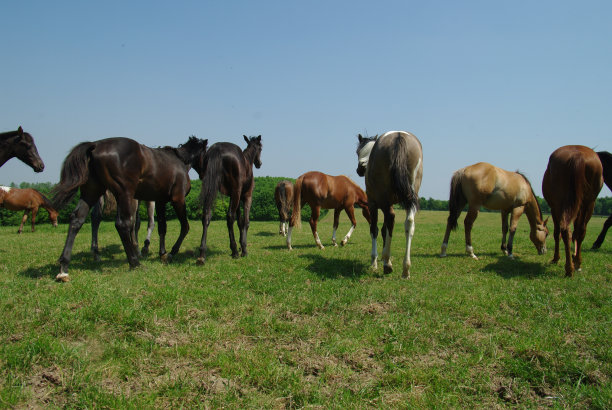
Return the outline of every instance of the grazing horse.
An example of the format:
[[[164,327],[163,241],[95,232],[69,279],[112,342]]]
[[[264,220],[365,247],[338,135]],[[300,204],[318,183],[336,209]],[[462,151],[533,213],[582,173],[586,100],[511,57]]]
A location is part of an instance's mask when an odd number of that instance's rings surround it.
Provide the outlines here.
[[[469,206],[467,214],[464,221],[465,233],[466,253],[474,259],[478,260],[473,250],[471,239],[471,230],[481,207],[493,210],[500,210],[502,221],[502,235],[501,248],[502,252],[512,258],[513,254],[513,241],[519,218],[526,213],[531,229],[530,238],[540,255],[546,252],[546,239],[548,232],[546,225],[547,219],[543,221],[539,204],[530,183],[524,175],[518,172],[507,171],[484,162],[480,162],[458,170],[452,175],[449,202],[449,214],[446,230],[442,244],[440,257],[445,257],[450,233],[457,228],[457,221],[465,205]],[[509,237],[507,245],[505,240],[509,228]],[[507,219],[510,214],[510,226]]]
[[[569,145],[558,148],[551,155],[543,178],[542,187],[543,195],[550,207],[554,225],[554,231],[555,249],[552,263],[556,263],[560,260],[559,238],[563,239],[566,259],[565,268],[566,276],[573,276],[574,269],[581,271],[581,246],[585,236],[587,223],[590,219],[594,209],[596,199],[603,185],[603,173],[602,164],[597,154],[590,148],[579,145]],[[574,243],[574,253],[571,252],[572,239]],[[573,235],[570,229],[573,222]]]
[[[94,260],[98,261],[100,260],[98,244],[98,232],[100,224],[102,220],[103,213],[108,214],[117,209],[116,201],[111,192],[107,190],[104,195],[100,197],[91,210],[92,237],[91,246],[91,251],[94,256]],[[154,215],[155,215],[155,201],[145,201],[145,206],[147,210],[148,219],[147,234],[142,250],[139,251],[139,256],[148,255],[151,237],[155,223]],[[140,213],[136,212],[135,226],[134,230],[135,242],[138,243],[138,234],[141,222]],[[133,200],[137,201],[136,210],[140,207],[141,200]]]
[[[391,131],[379,136],[365,138],[358,134],[359,141],[357,150],[358,162],[357,174],[361,176],[365,175],[366,189],[369,211],[371,216],[370,231],[372,239],[371,268],[377,270],[377,264],[378,208],[384,212],[384,222],[382,227],[384,274],[392,273],[392,264],[390,260],[392,239],[395,216],[393,204],[398,203],[402,205],[406,211],[406,219],[404,224],[406,239],[406,249],[403,264],[403,270],[402,277],[406,278],[410,276],[411,261],[410,256],[411,243],[415,228],[415,216],[419,206],[418,194],[422,180],[423,170],[423,156],[421,143],[413,134],[402,131]]]
[[[601,151],[596,153],[599,157],[602,164],[603,170],[603,176],[605,184],[612,190],[612,154],[606,151]],[[608,230],[612,224],[612,213],[606,220],[602,229],[596,240],[592,245],[592,249],[599,249],[601,246],[604,240]]]
[[[260,158],[262,149],[261,135],[250,138],[244,135],[247,146],[243,152],[238,145],[227,142],[221,142],[213,144],[206,153],[202,161],[202,172],[200,176],[202,183],[201,199],[203,206],[203,214],[202,218],[203,230],[200,249],[200,254],[197,260],[198,265],[205,264],[207,246],[206,241],[208,228],[212,215],[212,210],[218,191],[230,197],[230,202],[227,214],[227,226],[229,235],[232,257],[236,258],[239,256],[233,229],[233,224],[237,218],[240,235],[241,256],[247,256],[247,233],[249,226],[249,216],[252,200],[252,192],[254,187],[253,166],[260,168],[262,163]],[[239,205],[243,202],[243,214],[240,216]]]
[[[29,133],[24,132],[21,126],[15,131],[0,133],[0,167],[11,158],[16,157],[23,162],[31,167],[37,173],[42,172],[44,168],[44,164],[38,153],[36,146],[32,137]]]
[[[29,213],[31,213],[31,231],[35,232],[35,222],[37,213],[39,207],[43,207],[48,211],[51,222],[55,228],[59,224],[57,223],[58,213],[48,199],[35,189],[29,188],[23,189],[0,186],[0,207],[13,211],[17,211],[24,210],[24,214],[17,234],[21,234]]]
[[[364,218],[370,223],[371,218],[367,204],[368,199],[364,191],[348,177],[343,175],[333,176],[312,170],[302,175],[296,180],[293,201],[293,210],[287,237],[287,247],[291,250],[291,241],[293,227],[300,224],[301,218],[301,208],[306,204],[310,205],[311,211],[310,225],[316,244],[320,249],[324,249],[317,231],[317,223],[321,208],[328,209],[334,209],[334,219],[332,239],[333,246],[337,246],[336,239],[336,233],[339,223],[339,217],[342,210],[346,212],[352,224],[347,234],[341,242],[342,247],[348,242],[356,226],[356,220],[354,214],[354,205],[357,204],[361,207]]]
[[[160,254],[163,260],[167,260],[178,252],[181,244],[189,229],[186,212],[185,198],[191,187],[188,173],[191,166],[200,173],[199,164],[208,142],[191,136],[186,143],[176,147],[150,148],[128,138],[112,138],[91,142],[84,142],[74,147],[63,162],[59,184],[54,189],[54,201],[61,206],[67,204],[80,188],[81,197],[70,218],[70,225],[64,249],[59,259],[61,272],[55,278],[62,281],[68,281],[68,267],[75,238],[91,209],[108,188],[117,200],[117,217],[115,225],[122,241],[130,267],[139,266],[137,246],[134,233],[134,221],[137,202],[133,199],[138,199],[155,202],[160,240]],[[166,226],[165,207],[167,202],[171,202],[181,223],[180,234],[169,255],[166,254],[165,243]]]
[[[278,183],[275,189],[274,197],[276,206],[278,210],[280,222],[279,229],[279,234],[283,236],[287,236],[287,230],[290,217],[291,207],[293,202],[294,186],[292,182],[287,180],[283,180]]]

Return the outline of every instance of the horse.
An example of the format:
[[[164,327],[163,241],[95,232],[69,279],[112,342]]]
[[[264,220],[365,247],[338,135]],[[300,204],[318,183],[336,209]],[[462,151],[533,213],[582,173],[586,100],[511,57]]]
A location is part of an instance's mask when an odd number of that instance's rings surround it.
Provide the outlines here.
[[[293,202],[293,193],[294,187],[292,181],[284,180],[278,183],[275,189],[274,197],[276,206],[278,210],[280,222],[279,229],[279,235],[286,236],[290,217],[291,205]]]
[[[369,211],[371,216],[370,230],[372,241],[371,266],[372,270],[377,270],[377,263],[378,209],[382,209],[384,216],[384,222],[382,227],[384,274],[392,273],[391,252],[391,245],[395,216],[393,205],[397,203],[401,204],[406,211],[406,217],[404,225],[406,240],[406,248],[403,263],[402,278],[409,278],[411,265],[410,254],[411,244],[415,229],[415,216],[419,206],[418,194],[421,184],[423,172],[423,155],[421,142],[413,134],[403,131],[390,131],[380,136],[364,137],[359,133],[357,150],[358,162],[357,174],[365,177]]]
[[[590,219],[594,209],[596,199],[603,185],[603,167],[598,155],[590,148],[579,145],[567,145],[559,148],[551,154],[542,182],[543,195],[550,207],[554,225],[555,252],[551,263],[556,263],[560,260],[559,238],[563,239],[565,250],[565,272],[568,277],[573,276],[574,270],[581,271],[581,246],[585,236],[587,223]],[[571,254],[571,244],[574,240],[574,252]],[[573,222],[573,235],[570,229]]]
[[[474,253],[471,238],[471,230],[481,207],[493,210],[501,210],[502,232],[501,251],[509,257],[513,259],[513,241],[519,219],[524,212],[527,216],[530,226],[530,238],[538,253],[542,254],[546,252],[546,239],[548,232],[546,225],[548,218],[543,220],[540,207],[531,185],[527,178],[519,172],[511,172],[497,167],[485,162],[480,162],[458,170],[453,174],[450,187],[449,212],[446,229],[441,249],[440,257],[445,257],[451,231],[457,229],[457,221],[464,207],[468,203],[468,211],[464,220],[466,252],[472,259],[479,260]],[[507,245],[505,240],[509,228],[510,232]],[[509,225],[507,218],[511,215]]]
[[[306,204],[310,205],[311,211],[310,225],[316,244],[320,249],[324,249],[317,231],[317,224],[321,208],[328,209],[334,209],[334,218],[332,240],[333,246],[337,246],[336,239],[336,233],[339,223],[339,217],[342,210],[346,212],[352,225],[348,232],[341,242],[342,247],[347,243],[355,229],[356,223],[354,212],[354,205],[357,204],[361,207],[364,218],[370,223],[371,218],[367,204],[368,199],[365,192],[354,182],[345,175],[333,176],[315,171],[311,171],[302,175],[296,180],[293,201],[293,210],[286,241],[288,249],[291,250],[292,231],[295,225],[300,225],[301,215],[301,208]]]
[[[21,234],[29,213],[31,213],[31,231],[35,232],[35,222],[39,207],[45,208],[49,214],[50,221],[55,228],[58,224],[58,213],[49,200],[37,190],[30,188],[24,189],[0,186],[0,207],[13,211],[17,211],[24,210],[24,214],[19,228],[17,233]]]
[[[186,212],[185,198],[191,187],[188,173],[191,167],[200,173],[201,156],[206,152],[207,141],[191,136],[186,143],[176,147],[150,148],[128,138],[111,138],[90,142],[83,142],[74,147],[63,162],[60,181],[54,188],[54,203],[60,207],[66,205],[79,189],[81,194],[78,204],[70,217],[70,225],[64,249],[59,259],[60,272],[55,279],[62,281],[69,281],[68,268],[75,237],[83,224],[90,209],[108,189],[115,196],[118,208],[115,225],[124,247],[130,267],[135,269],[139,264],[134,232],[134,216],[137,204],[134,199],[154,201],[158,220],[158,231],[160,238],[160,256],[163,261],[169,261],[179,250],[181,244],[189,229]],[[166,224],[165,207],[167,202],[171,201],[181,225],[180,234],[170,253],[166,253],[165,244]]]
[[[253,165],[259,169],[262,164],[260,159],[262,148],[261,135],[250,138],[244,135],[247,146],[243,152],[238,145],[227,142],[219,142],[212,145],[203,157],[201,178],[202,182],[201,200],[203,208],[202,224],[203,230],[199,255],[197,259],[197,265],[205,264],[207,246],[206,241],[208,228],[212,215],[212,210],[218,191],[230,197],[230,202],[226,218],[230,242],[231,254],[233,258],[239,258],[233,227],[234,223],[237,219],[240,235],[241,257],[247,256],[247,233],[249,226],[249,215],[252,202],[252,193],[254,186]],[[243,205],[243,214],[238,213],[241,201]]]
[[[91,210],[92,237],[91,246],[91,250],[95,260],[98,261],[100,260],[98,244],[98,232],[100,224],[102,220],[103,213],[108,214],[117,209],[116,201],[111,192],[107,190],[94,205]],[[154,214],[155,214],[155,201],[144,201],[148,216],[147,235],[143,247],[139,252],[139,256],[148,255],[151,237],[155,224]],[[140,228],[141,220],[139,212],[136,212],[135,227],[134,226],[135,243],[138,243],[138,233]],[[137,201],[136,210],[140,207],[141,200],[133,200]]]
[[[37,148],[32,137],[29,133],[23,131],[21,126],[15,131],[0,133],[0,167],[11,158],[16,157],[29,166],[37,173],[42,172],[44,168],[44,164],[38,153]]]
[[[606,151],[601,151],[596,153],[599,157],[603,168],[603,174],[604,182],[612,191],[612,154]],[[612,213],[606,220],[602,229],[596,240],[592,245],[592,249],[599,249],[603,243],[608,230],[612,224]]]

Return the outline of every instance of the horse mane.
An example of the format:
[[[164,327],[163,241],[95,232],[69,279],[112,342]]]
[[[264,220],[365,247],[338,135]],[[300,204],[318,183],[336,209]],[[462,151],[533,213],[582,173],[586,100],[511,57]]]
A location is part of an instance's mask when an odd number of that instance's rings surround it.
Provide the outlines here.
[[[541,220],[543,219],[543,217],[539,202],[531,184],[529,180],[526,176],[526,175],[521,172],[518,170],[514,171],[519,175],[525,180],[529,187],[534,198],[538,208],[538,212]]]
[[[14,131],[4,132],[0,133],[0,140],[2,140],[10,138],[16,135],[17,135],[18,130],[16,130]]]

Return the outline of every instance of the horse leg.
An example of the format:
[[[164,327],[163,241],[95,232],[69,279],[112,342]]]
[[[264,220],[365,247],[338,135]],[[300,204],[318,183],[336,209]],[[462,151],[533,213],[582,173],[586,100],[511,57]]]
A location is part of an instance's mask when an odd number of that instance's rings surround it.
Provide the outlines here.
[[[354,214],[354,206],[350,206],[345,208],[345,212],[346,212],[352,224],[350,229],[341,242],[341,246],[343,246],[347,244],[355,229],[356,225],[356,220]]]
[[[574,230],[573,237],[575,241],[574,258],[573,260],[576,271],[581,271],[581,247],[585,237],[587,224],[591,217],[595,206],[595,201],[592,201],[586,208],[582,208],[577,217],[574,223]]]
[[[383,251],[382,255],[383,259],[384,274],[389,274],[393,271],[392,267],[391,258],[391,249],[392,235],[394,226],[395,214],[392,206],[388,206],[390,207],[384,211],[384,220],[382,233],[383,237]]]
[[[140,210],[140,202],[138,199],[136,202],[136,206],[135,221],[133,230],[134,236],[134,242],[136,245],[137,253],[139,258],[143,256],[139,248],[138,243],[138,233],[141,225]]]
[[[167,230],[166,211],[166,202],[156,201],[155,204],[156,213],[158,218],[158,234],[160,243],[159,246],[159,256],[163,262],[167,262],[167,253],[165,245],[165,238]]]
[[[250,196],[244,200],[243,207],[244,208],[242,217],[238,219],[241,222],[240,233],[241,257],[245,257],[248,255],[247,248],[247,235],[250,224],[250,209],[252,205],[252,196]]]
[[[524,205],[513,209],[511,213],[510,224],[510,230],[508,244],[508,249],[507,247],[508,252],[507,254],[510,258],[514,258],[513,251],[513,240],[517,227],[519,219],[524,211]]]
[[[310,224],[312,233],[315,240],[316,245],[320,248],[318,249],[324,249],[324,246],[323,246],[317,231],[317,222],[319,218],[320,214],[320,206],[313,206],[315,207],[311,207],[312,213],[311,212]]]
[[[92,232],[91,251],[93,255],[95,261],[100,261],[99,251],[98,244],[98,233],[102,218],[102,208],[104,205],[104,196],[101,196],[94,205],[91,209],[91,220]]]
[[[554,226],[553,231],[553,236],[555,244],[555,247],[553,255],[553,259],[551,260],[551,264],[555,264],[559,261],[560,257],[560,236],[561,232],[559,220],[553,215],[553,222]]]
[[[411,260],[410,261],[411,244],[415,229],[415,221],[416,209],[412,207],[407,213],[405,222],[406,248],[403,265],[403,269],[402,278],[409,278],[410,274]]]
[[[20,234],[22,233],[24,225],[27,220],[29,211],[26,209],[24,212],[20,226],[17,233]]]
[[[371,258],[371,270],[377,270],[377,259],[378,255],[377,250],[377,244],[378,228],[377,224],[378,220],[378,207],[373,203],[369,202],[368,205],[370,212],[370,233],[372,241]]]
[[[474,253],[471,240],[471,231],[473,224],[477,217],[480,209],[474,207],[474,208],[470,207],[466,216],[464,220],[465,238],[466,248],[466,252],[472,259],[478,260],[478,257]]]
[[[569,228],[569,224],[564,224],[564,226],[561,226],[561,236],[564,243],[565,253],[566,260],[565,267],[566,276],[570,277],[573,276],[574,267],[571,249],[572,239],[572,233]]]
[[[210,209],[203,209],[202,223],[203,229],[200,248],[199,249],[200,253],[195,264],[199,265],[203,265],[205,263],[207,246],[206,242],[207,238],[207,232],[212,216],[212,208]],[[159,219],[159,214],[158,217]]]
[[[35,232],[35,222],[38,210],[38,207],[34,207],[31,211],[31,231],[34,232]]]
[[[509,255],[507,248],[506,241],[506,237],[508,230],[508,222],[509,212],[505,210],[501,210],[502,230],[502,234],[501,249],[504,254],[505,255]],[[512,240],[510,240],[511,244]]]
[[[134,230],[137,201],[133,199],[133,194],[126,193],[119,196],[116,195],[117,205],[118,206],[115,226],[118,232],[124,247],[129,264],[131,268],[139,267],[138,254],[138,247],[135,243]]]
[[[334,220],[333,224],[332,243],[334,247],[338,247],[336,240],[336,235],[337,229],[339,225],[339,217],[341,212],[341,208],[337,208],[335,209],[334,210]],[[341,244],[344,245],[344,244],[345,243]]]
[[[148,217],[147,234],[143,247],[140,253],[145,256],[149,254],[150,241],[152,233],[154,229],[155,225],[155,221],[154,217],[155,213],[155,201],[146,201],[147,213]]]
[[[60,267],[60,273],[56,276],[56,280],[65,282],[69,280],[68,268],[71,258],[71,253],[74,243],[75,238],[80,229],[85,221],[90,209],[90,204],[81,197],[81,198],[78,202],[76,207],[70,216],[69,228],[67,238],[61,255],[59,259]],[[90,202],[93,203],[95,199]]]
[[[189,225],[187,217],[186,207],[183,197],[178,201],[173,202],[173,206],[176,214],[180,222],[180,231],[179,236],[177,240],[173,246],[169,255],[169,260],[171,260],[179,251],[183,241],[189,231]]]
[[[447,252],[446,252],[450,235],[452,230],[450,222],[447,222],[445,234],[443,240],[441,247],[441,251],[439,257],[443,258],[447,256]]]
[[[612,224],[612,213],[606,220],[604,223],[602,230],[595,241],[592,246],[592,249],[599,249],[603,243],[604,240],[606,236],[608,230]]]
[[[229,237],[231,253],[232,258],[238,258],[239,256],[238,250],[233,227],[235,221],[239,206],[240,202],[240,192],[235,190],[230,197],[230,201],[229,208],[227,212],[226,219]]]

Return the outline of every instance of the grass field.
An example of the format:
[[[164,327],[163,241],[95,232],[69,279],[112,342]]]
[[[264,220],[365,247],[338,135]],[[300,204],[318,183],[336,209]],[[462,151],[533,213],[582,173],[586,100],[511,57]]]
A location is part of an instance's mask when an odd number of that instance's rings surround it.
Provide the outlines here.
[[[210,255],[205,266],[195,266],[195,254],[201,236],[201,223],[195,221],[179,255],[166,267],[154,256],[144,259],[140,268],[130,271],[113,223],[102,223],[100,241],[103,261],[94,263],[89,252],[90,226],[85,225],[76,239],[68,284],[54,281],[68,226],[39,225],[35,233],[16,234],[17,227],[0,227],[0,407],[104,407],[108,408],[193,407],[269,408],[334,407],[537,407],[610,408],[612,404],[612,233],[598,252],[589,250],[605,219],[594,217],[588,227],[582,272],[570,279],[564,277],[563,263],[551,266],[553,239],[548,237],[548,255],[538,256],[529,239],[526,217],[519,222],[512,261],[500,254],[500,214],[481,212],[472,235],[478,262],[465,257],[462,226],[451,237],[447,259],[438,258],[447,213],[419,212],[413,246],[411,280],[401,280],[404,211],[399,211],[392,250],[395,272],[387,276],[369,270],[370,239],[367,226],[361,215],[350,243],[344,248],[331,248],[331,217],[325,218],[319,225],[325,250],[316,249],[307,223],[293,234],[294,251],[287,251],[276,222],[252,222],[249,234],[249,257],[235,260],[230,257],[225,222],[212,222],[209,234]],[[178,221],[169,221],[169,244],[178,234]],[[341,239],[349,226],[344,215],[338,235]]]

